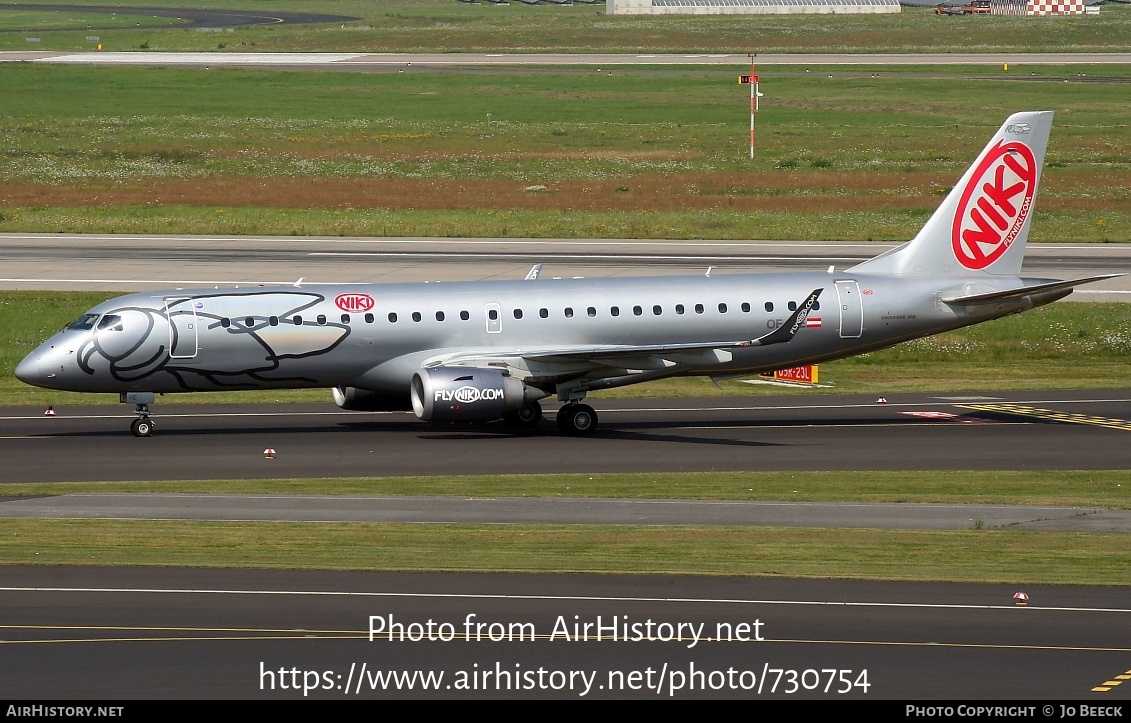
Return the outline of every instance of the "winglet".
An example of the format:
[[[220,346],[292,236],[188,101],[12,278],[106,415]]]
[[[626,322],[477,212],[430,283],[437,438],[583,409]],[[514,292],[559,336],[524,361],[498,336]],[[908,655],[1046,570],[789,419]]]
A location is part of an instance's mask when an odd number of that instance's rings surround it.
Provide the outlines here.
[[[806,319],[824,288],[818,288],[811,293],[786,322],[773,331],[757,339],[744,343],[739,346],[763,346],[788,342],[792,340],[799,329],[805,326]]]

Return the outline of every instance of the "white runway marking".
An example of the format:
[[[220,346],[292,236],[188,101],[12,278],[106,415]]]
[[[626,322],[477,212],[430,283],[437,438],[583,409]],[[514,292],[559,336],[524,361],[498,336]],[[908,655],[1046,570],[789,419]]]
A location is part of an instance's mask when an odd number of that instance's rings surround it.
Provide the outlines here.
[[[1013,605],[902,603],[863,601],[776,600],[717,598],[684,598],[495,594],[395,592],[321,590],[317,591],[149,588],[18,587],[0,587],[0,592],[125,593],[144,594],[284,596],[358,597],[387,598],[514,600],[677,603],[741,605],[838,606],[846,607],[996,610],[1023,610],[1027,613],[1031,610],[1066,612],[1088,612],[1126,614],[1131,612],[1131,608],[1057,607],[1019,608]]]
[[[364,57],[363,53],[237,53],[185,52],[98,52],[94,53],[79,53],[39,59],[34,62],[49,63],[94,64],[198,65],[240,65],[317,64],[341,62]]]

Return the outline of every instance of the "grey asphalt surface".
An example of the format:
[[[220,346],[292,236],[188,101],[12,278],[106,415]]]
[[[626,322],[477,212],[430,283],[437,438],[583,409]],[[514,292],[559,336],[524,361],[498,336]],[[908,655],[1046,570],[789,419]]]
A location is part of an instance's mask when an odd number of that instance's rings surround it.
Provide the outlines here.
[[[900,701],[890,712],[901,716],[907,700],[1023,701],[1027,704],[1077,700],[1127,711],[1131,682],[1092,692],[1131,668],[1131,599],[1126,588],[954,584],[654,576],[394,573],[11,566],[4,569],[0,607],[4,611],[0,695],[28,700],[214,698],[316,699],[387,698],[649,698],[654,699],[757,698]],[[389,671],[443,674],[436,689],[383,689],[377,677]],[[425,631],[430,620],[436,639],[411,641],[368,632],[402,624],[406,637]],[[624,631],[637,640],[610,639],[613,620]],[[1018,590],[1030,595],[1028,608],[1013,605]],[[589,639],[574,639],[575,626],[589,624]],[[496,634],[515,638],[490,641],[491,623]],[[598,617],[607,630],[597,640]],[[458,690],[461,673],[470,689]],[[586,690],[581,671],[592,681]]]
[[[1092,508],[989,505],[899,504],[832,504],[746,501],[643,499],[470,498],[415,496],[208,495],[200,494],[109,494],[95,493],[21,499],[0,497],[0,518],[105,519],[407,523],[504,524],[710,525],[952,530],[973,528],[1131,533],[1131,511]]]
[[[153,405],[155,436],[139,440],[128,433],[133,406],[56,408],[57,416],[45,417],[42,409],[0,409],[0,483],[56,481],[297,478],[480,474],[663,472],[727,470],[956,470],[1125,469],[1131,467],[1131,446],[1126,429],[967,409],[963,405],[1007,401],[1042,409],[1095,416],[1127,427],[1131,418],[1131,390],[934,395],[890,395],[882,405],[873,396],[809,394],[787,397],[742,397],[690,399],[591,399],[603,426],[591,439],[562,436],[547,420],[536,434],[515,436],[503,424],[429,425],[406,413],[346,412],[327,405]],[[276,449],[275,459],[263,459],[266,448]]]
[[[699,240],[561,239],[480,239],[135,235],[0,233],[0,289],[92,289],[128,292],[175,286],[292,283],[301,277],[308,283],[356,283],[523,278],[533,263],[545,263],[543,277],[702,274],[711,265],[714,273],[762,272],[851,266],[892,248],[896,244]],[[1023,272],[1034,276],[1069,279],[1108,273],[1130,274],[1079,288],[1067,299],[1087,301],[1131,301],[1131,244],[1029,244]]]
[[[209,27],[213,28],[261,25],[322,23],[354,21],[359,18],[349,16],[309,13],[281,12],[258,12],[238,10],[150,7],[98,6],[54,4],[0,3],[0,12],[7,10],[26,12],[50,12],[115,15],[127,19],[131,16],[142,15],[181,18],[186,27]],[[86,24],[70,28],[52,28],[48,31],[20,29],[1,31],[16,33],[33,33],[85,30],[135,29],[137,24],[119,19],[109,19],[104,23]],[[173,29],[181,26],[166,26]]]
[[[750,59],[744,54],[585,53],[577,54],[529,53],[316,53],[160,52],[0,51],[0,61],[26,61],[87,64],[128,64],[161,66],[192,65],[219,67],[302,67],[306,69],[356,71],[401,66],[445,67],[543,65],[614,67],[627,65],[648,66],[690,65],[749,67]],[[851,54],[840,53],[778,54],[758,54],[754,62],[760,67],[779,65],[832,65],[855,66],[912,65],[976,65],[1001,66],[1005,63],[1016,65],[1131,64],[1131,53],[987,53]]]

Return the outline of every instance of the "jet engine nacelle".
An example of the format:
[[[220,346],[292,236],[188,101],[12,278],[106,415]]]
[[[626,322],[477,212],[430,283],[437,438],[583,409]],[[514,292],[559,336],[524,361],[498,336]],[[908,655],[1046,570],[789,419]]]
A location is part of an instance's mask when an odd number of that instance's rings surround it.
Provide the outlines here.
[[[438,367],[416,370],[411,385],[411,402],[416,416],[425,421],[488,421],[500,418],[504,413],[517,410],[527,401],[527,389],[524,383],[498,370],[468,367]]]
[[[409,399],[402,395],[385,394],[351,387],[333,387],[332,392],[334,403],[340,408],[351,411],[406,411],[412,408]]]

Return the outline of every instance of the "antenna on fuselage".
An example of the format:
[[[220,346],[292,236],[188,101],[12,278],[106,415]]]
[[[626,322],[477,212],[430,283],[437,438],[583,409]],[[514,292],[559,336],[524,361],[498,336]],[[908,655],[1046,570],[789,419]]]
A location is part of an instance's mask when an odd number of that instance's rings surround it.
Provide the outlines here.
[[[293,285],[294,288],[301,288],[301,285],[305,278],[306,277],[300,277]]]
[[[532,267],[523,280],[529,281],[537,280],[543,267],[543,263],[538,263],[532,266]]]
[[[713,266],[709,266],[705,274],[705,277],[710,277]]]

